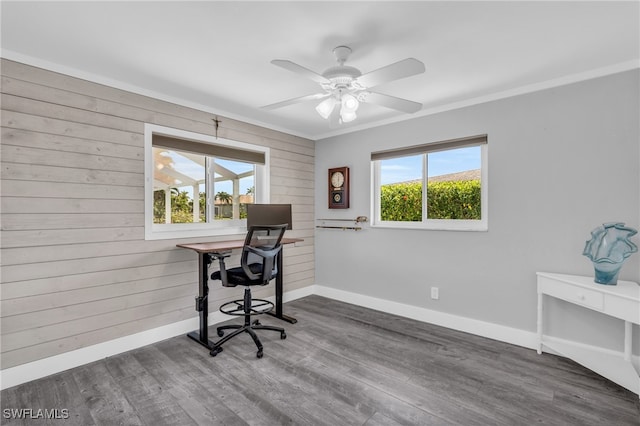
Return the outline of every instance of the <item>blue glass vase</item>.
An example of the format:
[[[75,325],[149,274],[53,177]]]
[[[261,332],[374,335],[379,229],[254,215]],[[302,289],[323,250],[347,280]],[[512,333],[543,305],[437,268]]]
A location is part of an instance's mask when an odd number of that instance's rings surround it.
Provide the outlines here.
[[[638,246],[628,239],[638,231],[630,227],[626,227],[624,223],[606,223],[591,231],[592,238],[586,242],[583,254],[589,258],[593,264],[595,272],[595,282],[600,284],[611,285],[616,285],[619,272],[625,260],[633,253],[638,251]]]

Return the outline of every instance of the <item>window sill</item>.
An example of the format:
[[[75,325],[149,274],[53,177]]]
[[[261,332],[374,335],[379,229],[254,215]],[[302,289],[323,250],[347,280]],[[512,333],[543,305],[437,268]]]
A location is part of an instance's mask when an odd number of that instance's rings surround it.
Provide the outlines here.
[[[145,229],[145,240],[183,239],[185,238],[208,237],[213,237],[231,235],[246,234],[247,230],[246,225],[220,226],[195,227],[191,224],[174,224],[170,225],[154,225]]]

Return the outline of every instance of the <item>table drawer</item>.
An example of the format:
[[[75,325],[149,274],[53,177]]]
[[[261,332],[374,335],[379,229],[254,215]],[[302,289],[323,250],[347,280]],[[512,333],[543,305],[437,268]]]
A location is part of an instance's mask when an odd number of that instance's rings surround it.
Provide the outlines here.
[[[604,295],[600,292],[576,286],[556,280],[552,280],[542,276],[539,281],[539,291],[545,294],[587,307],[591,309],[602,311],[604,308]]]
[[[609,315],[636,324],[640,324],[640,300],[635,300],[624,298],[611,297],[610,295],[605,295],[604,312]]]

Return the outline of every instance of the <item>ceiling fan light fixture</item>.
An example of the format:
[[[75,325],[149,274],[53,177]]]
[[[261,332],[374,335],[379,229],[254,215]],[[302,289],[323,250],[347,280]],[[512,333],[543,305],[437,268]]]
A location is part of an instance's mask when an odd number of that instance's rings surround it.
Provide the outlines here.
[[[331,114],[333,111],[337,103],[335,98],[331,97],[329,97],[316,106],[316,110],[319,114],[321,116],[325,119],[328,119]]]
[[[345,94],[344,96],[343,94],[341,101],[342,107],[342,111],[353,112],[354,112],[358,109],[359,105],[359,101],[353,95],[349,94]]]
[[[352,121],[356,119],[357,117],[356,112],[354,111],[348,111],[343,108],[342,107],[340,114],[341,120],[343,123],[347,123]]]

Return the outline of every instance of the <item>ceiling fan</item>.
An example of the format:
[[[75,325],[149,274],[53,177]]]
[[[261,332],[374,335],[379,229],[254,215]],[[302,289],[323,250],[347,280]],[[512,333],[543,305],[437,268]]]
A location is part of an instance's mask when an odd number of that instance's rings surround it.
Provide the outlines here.
[[[422,103],[414,102],[370,90],[381,84],[422,73],[426,70],[422,61],[412,58],[408,58],[367,73],[363,74],[356,68],[344,64],[353,50],[346,46],[339,46],[332,50],[339,65],[325,69],[321,75],[289,60],[275,59],[270,63],[306,77],[320,84],[323,92],[295,98],[264,106],[263,109],[275,109],[302,102],[313,100],[325,99],[316,106],[317,111],[324,119],[328,119],[333,123],[346,123],[356,119],[356,112],[361,102],[371,103],[408,113],[418,112],[422,107]]]

